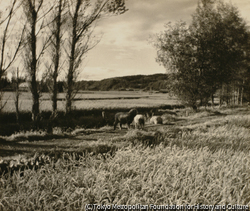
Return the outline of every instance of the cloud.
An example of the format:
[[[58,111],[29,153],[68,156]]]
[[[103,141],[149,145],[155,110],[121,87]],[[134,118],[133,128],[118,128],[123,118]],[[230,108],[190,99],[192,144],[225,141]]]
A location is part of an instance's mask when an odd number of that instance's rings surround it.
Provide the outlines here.
[[[95,49],[90,52],[88,58],[88,63],[85,69],[87,72],[84,77],[94,78],[99,80],[103,78],[127,75],[140,74],[145,74],[164,73],[166,70],[155,61],[156,51],[148,42],[149,36],[158,33],[164,29],[164,23],[173,22],[180,20],[186,21],[187,23],[191,22],[191,15],[195,10],[197,6],[198,0],[127,0],[126,3],[129,11],[122,15],[103,19],[97,25],[95,33],[97,34],[103,34],[102,39]],[[242,15],[249,13],[250,7],[249,0],[224,0],[226,1],[230,1],[238,7]]]
[[[148,41],[149,37],[164,30],[164,23],[179,21],[180,19],[189,23],[192,19],[191,15],[195,10],[197,6],[198,0],[125,0],[128,10],[125,14],[109,17],[99,20],[95,28],[94,33],[97,39],[100,38],[100,41],[95,48],[88,52],[87,58],[86,58],[81,66],[82,72],[80,76],[83,79],[89,80],[93,79],[98,80],[104,78],[127,75],[163,73],[165,69],[155,62],[156,51]],[[230,2],[238,8],[241,15],[249,24],[250,18],[250,7],[249,0],[223,0],[226,2]],[[24,20],[21,19],[17,21],[13,21],[13,28],[19,32],[18,27],[14,27]],[[6,9],[6,1],[0,1],[0,5],[4,5],[2,8]],[[8,12],[1,9],[4,13]]]
[[[127,3],[128,11],[124,14],[119,16],[103,19],[105,20],[100,21],[96,29],[97,34],[103,33],[102,39],[99,45],[109,45],[116,46],[119,48],[128,47],[132,50],[138,50],[142,49],[147,48],[148,40],[149,36],[158,32],[162,29],[165,23],[181,19],[191,19],[190,12],[194,11],[196,7],[198,0],[177,0],[173,1],[159,0],[129,0],[125,2]]]
[[[155,1],[143,0],[144,1],[136,0],[128,0],[128,5],[129,11],[122,15],[105,19],[99,22],[97,27],[95,33],[99,34],[103,34],[102,38],[98,46],[89,53],[87,66],[95,69],[94,72],[99,72],[98,66],[104,68],[100,73],[92,73],[91,75],[94,79],[118,75],[143,74],[151,74],[159,72],[165,72],[164,68],[159,66],[155,61],[156,51],[148,41],[150,34],[158,33],[163,28],[164,24],[174,19],[171,15],[173,10],[173,5],[170,1],[160,0]],[[187,4],[192,8],[195,4],[193,0],[189,0]],[[112,75],[108,71],[108,69],[113,69],[115,70]],[[188,5],[183,5],[181,10],[187,9]],[[88,69],[88,74],[83,77],[89,77],[90,68]]]

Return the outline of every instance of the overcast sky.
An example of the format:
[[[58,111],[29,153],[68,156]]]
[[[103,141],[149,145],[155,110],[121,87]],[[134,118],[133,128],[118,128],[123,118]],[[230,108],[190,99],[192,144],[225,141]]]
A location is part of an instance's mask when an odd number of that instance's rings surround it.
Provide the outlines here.
[[[198,0],[126,0],[126,4],[129,11],[122,15],[108,18],[99,22],[95,30],[95,33],[102,34],[102,38],[98,45],[88,53],[88,55],[82,65],[81,80],[100,80],[106,78],[129,75],[145,74],[166,73],[164,67],[159,65],[155,60],[156,56],[156,51],[148,41],[149,36],[164,30],[164,24],[170,21],[173,22],[180,20],[180,19],[189,23],[191,20],[191,14],[195,11]],[[241,15],[248,23],[250,26],[250,0],[225,0],[225,2],[229,2],[238,7]]]

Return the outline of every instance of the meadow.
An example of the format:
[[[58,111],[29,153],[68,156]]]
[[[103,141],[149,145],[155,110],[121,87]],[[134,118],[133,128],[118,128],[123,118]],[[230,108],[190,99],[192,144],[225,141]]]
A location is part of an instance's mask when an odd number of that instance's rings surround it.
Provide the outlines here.
[[[104,108],[102,109],[125,108],[130,108],[134,106],[141,107],[148,107],[166,105],[173,105],[180,104],[176,98],[172,97],[165,93],[153,93],[138,91],[82,91],[77,93],[75,99],[73,103],[73,108],[76,110],[83,109]],[[30,92],[21,92],[19,102],[19,111],[31,111],[32,107],[32,97]],[[5,92],[3,98],[3,102],[7,101],[7,103],[2,112],[15,112],[15,104],[14,97],[15,93],[11,92]],[[49,93],[41,93],[40,102],[40,111],[52,111],[52,104]],[[58,111],[65,111],[65,93],[58,93]]]
[[[44,132],[29,134],[17,134],[4,138],[5,146],[10,150],[17,151],[23,146],[23,154],[9,160],[3,157],[1,163],[7,166],[6,171],[1,173],[0,182],[0,210],[85,210],[86,204],[110,205],[114,204],[121,205],[132,205],[136,204],[147,205],[153,204],[162,205],[224,205],[229,208],[236,205],[244,206],[249,210],[247,206],[250,206],[250,110],[247,106],[238,108],[220,108],[200,109],[197,113],[188,110],[189,116],[186,115],[188,109],[179,109],[173,110],[177,115],[165,112],[161,115],[164,120],[163,125],[150,125],[147,121],[146,126],[143,130],[133,129],[129,130],[113,131],[111,127],[107,126],[97,129],[85,129],[79,128],[72,131],[70,136],[58,137],[50,137]],[[29,135],[36,135],[36,139],[28,139]],[[25,154],[30,150],[29,154]]]
[[[58,93],[58,107],[57,118],[53,123],[52,127],[59,127],[65,130],[69,128],[74,129],[77,127],[86,128],[98,128],[103,126],[106,124],[112,125],[114,121],[114,116],[116,112],[123,111],[127,111],[135,106],[140,112],[145,112],[149,111],[153,108],[166,107],[171,108],[174,106],[181,107],[177,99],[168,95],[168,94],[152,92],[132,91],[80,91],[75,97],[72,108],[73,112],[69,115],[65,114],[65,93]],[[16,121],[14,94],[13,92],[5,92],[3,96],[3,103],[7,102],[0,114],[0,135],[7,136],[22,131],[28,131],[36,129],[33,124],[31,117],[32,103],[32,97],[30,92],[21,92],[19,99],[19,122]],[[51,124],[50,118],[52,109],[52,104],[49,93],[41,93],[40,102],[40,120],[38,128],[42,130],[47,130]],[[102,117],[102,111],[105,111],[108,117],[105,122]]]

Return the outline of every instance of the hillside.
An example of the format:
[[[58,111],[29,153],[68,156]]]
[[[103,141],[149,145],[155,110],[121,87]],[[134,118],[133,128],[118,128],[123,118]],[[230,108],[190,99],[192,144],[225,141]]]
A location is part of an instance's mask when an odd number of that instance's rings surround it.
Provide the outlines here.
[[[167,82],[168,78],[168,74],[154,74],[152,75],[138,75],[119,77],[110,78],[101,80],[102,81],[79,81],[78,84],[82,90],[99,90],[103,91],[116,90],[139,90],[137,89],[144,90],[155,90],[157,91],[166,89]]]

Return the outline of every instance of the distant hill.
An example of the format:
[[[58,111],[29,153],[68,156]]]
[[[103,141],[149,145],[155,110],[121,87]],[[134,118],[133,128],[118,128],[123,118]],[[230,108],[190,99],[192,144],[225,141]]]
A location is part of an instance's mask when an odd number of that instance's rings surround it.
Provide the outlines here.
[[[136,75],[120,77],[117,77],[105,79],[98,81],[79,81],[78,84],[79,85],[81,90],[99,90],[103,91],[118,90],[149,90],[156,90],[154,91],[166,90],[167,86],[168,76],[167,74],[155,74],[151,75]]]

